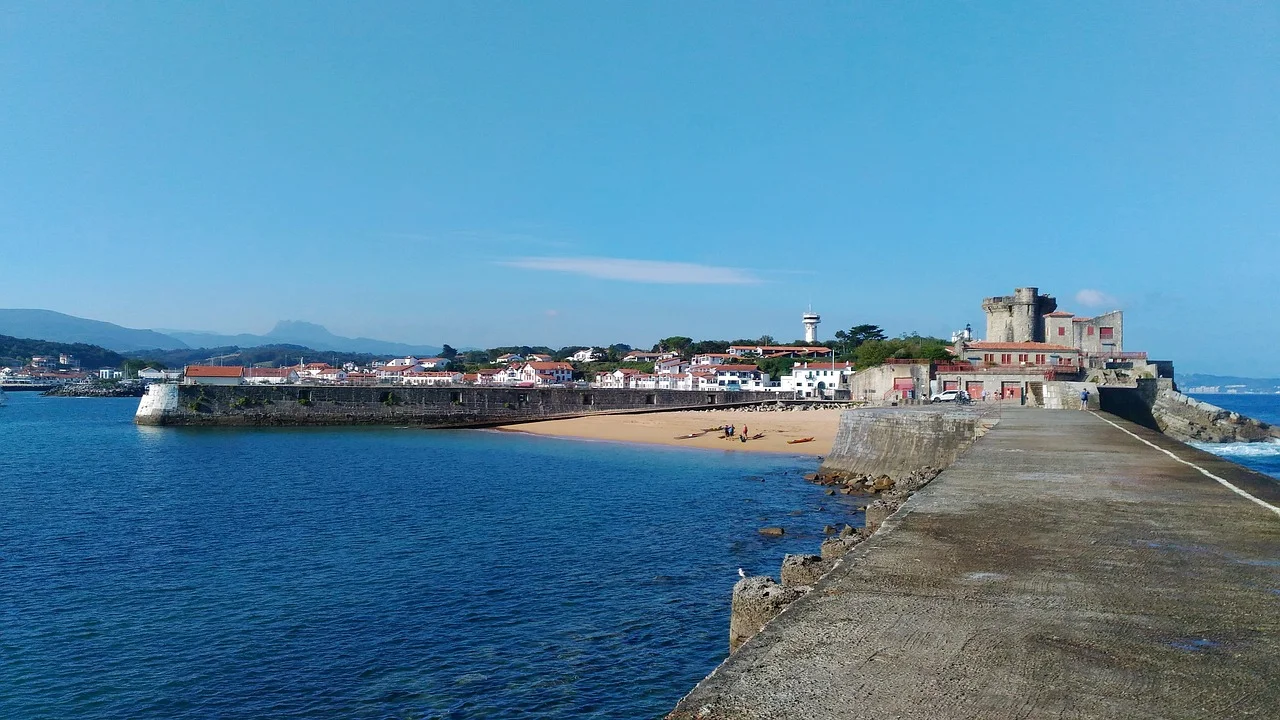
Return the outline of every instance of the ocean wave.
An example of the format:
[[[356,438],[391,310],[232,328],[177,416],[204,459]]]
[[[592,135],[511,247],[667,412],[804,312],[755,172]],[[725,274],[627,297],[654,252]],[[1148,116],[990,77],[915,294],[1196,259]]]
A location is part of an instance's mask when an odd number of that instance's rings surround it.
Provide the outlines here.
[[[1227,457],[1280,457],[1280,441],[1266,441],[1249,443],[1244,442],[1230,443],[1191,443],[1196,447],[1216,455]]]

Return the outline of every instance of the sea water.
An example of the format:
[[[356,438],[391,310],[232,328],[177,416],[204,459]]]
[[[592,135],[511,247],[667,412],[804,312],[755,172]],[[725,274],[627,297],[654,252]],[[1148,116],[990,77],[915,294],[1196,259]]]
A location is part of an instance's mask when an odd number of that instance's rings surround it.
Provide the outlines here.
[[[817,467],[812,458],[548,439],[509,433],[404,429],[191,429],[134,427],[136,400],[43,398],[14,392],[0,412],[0,718],[657,718],[723,659],[727,651],[730,593],[739,569],[776,576],[784,552],[818,552],[824,525],[861,520],[848,497],[830,497],[801,477]],[[763,538],[756,530],[770,524],[787,528],[781,539]]]
[[[1226,458],[1280,480],[1280,442],[1259,443],[1228,443],[1222,444],[1196,443],[1197,447]],[[1193,396],[1197,399],[1261,421],[1280,426],[1280,394],[1209,394]]]

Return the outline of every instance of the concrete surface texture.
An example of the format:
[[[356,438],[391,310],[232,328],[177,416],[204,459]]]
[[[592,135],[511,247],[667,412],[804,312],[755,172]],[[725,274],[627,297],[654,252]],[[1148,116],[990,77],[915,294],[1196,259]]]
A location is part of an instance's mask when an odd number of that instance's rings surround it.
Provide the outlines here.
[[[1280,483],[1106,414],[1006,410],[999,425],[885,522],[884,528],[846,556],[810,593],[791,604],[681,701],[669,718],[877,718],[1275,718],[1280,700],[1280,516],[1158,450],[1162,447],[1271,504],[1280,504]]]

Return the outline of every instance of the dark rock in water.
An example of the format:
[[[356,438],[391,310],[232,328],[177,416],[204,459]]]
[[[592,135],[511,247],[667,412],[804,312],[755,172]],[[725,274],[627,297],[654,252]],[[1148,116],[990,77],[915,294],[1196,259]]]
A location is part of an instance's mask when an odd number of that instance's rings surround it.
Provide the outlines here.
[[[833,489],[828,489],[825,491],[825,495],[830,496],[835,495],[836,491]]]
[[[837,529],[832,525],[825,525],[823,531],[825,535],[833,535],[837,533]]]
[[[782,537],[785,533],[784,527],[770,526],[761,528],[758,530],[759,534],[768,537]]]
[[[812,473],[804,475],[804,479],[811,482],[819,480],[822,477],[816,473]]]

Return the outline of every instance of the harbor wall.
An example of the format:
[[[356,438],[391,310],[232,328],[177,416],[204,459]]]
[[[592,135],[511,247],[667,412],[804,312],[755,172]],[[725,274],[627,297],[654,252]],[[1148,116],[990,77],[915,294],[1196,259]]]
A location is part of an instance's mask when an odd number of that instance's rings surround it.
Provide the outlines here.
[[[968,410],[922,407],[918,408],[884,408],[851,410],[843,413],[832,449],[824,461],[821,471],[826,473],[886,475],[896,480],[923,467],[941,468],[950,464],[978,437],[979,413]]]
[[[435,387],[379,386],[218,386],[153,384],[141,401],[134,422],[145,425],[214,426],[400,425],[438,428],[482,427],[595,414],[646,412],[747,405],[778,401],[777,394],[764,392],[641,390],[581,388]]]

